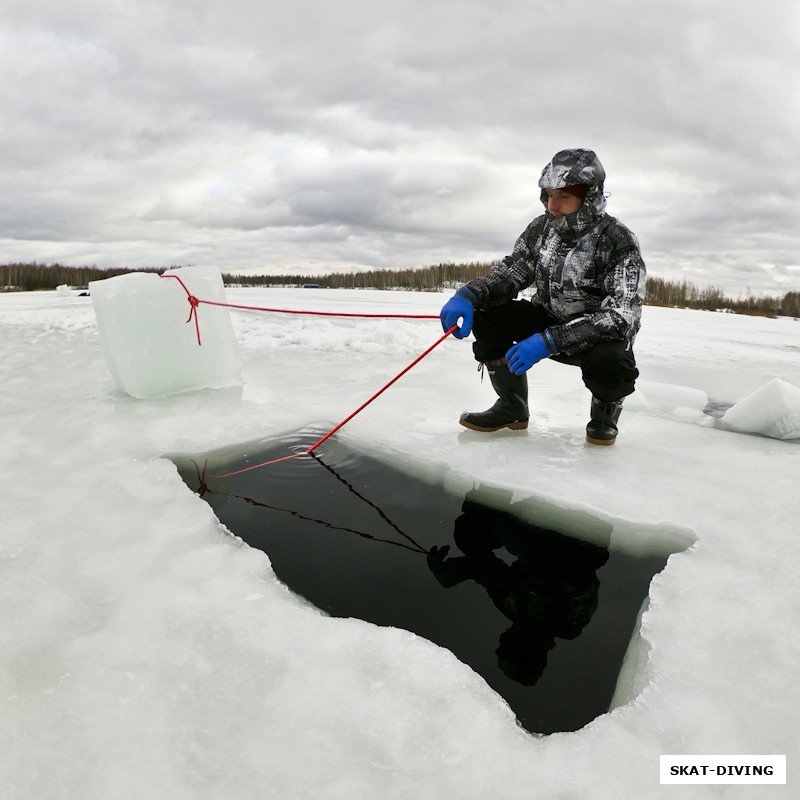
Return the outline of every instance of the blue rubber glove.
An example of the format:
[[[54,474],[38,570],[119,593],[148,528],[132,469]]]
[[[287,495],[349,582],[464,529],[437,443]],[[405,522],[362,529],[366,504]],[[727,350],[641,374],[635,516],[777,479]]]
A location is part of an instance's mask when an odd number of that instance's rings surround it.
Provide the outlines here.
[[[551,337],[549,344],[545,334],[538,333],[512,346],[506,354],[510,371],[517,375],[521,375],[537,363],[547,357],[558,354]]]
[[[464,296],[457,293],[444,305],[440,313],[440,318],[444,332],[447,332],[463,318],[463,321],[459,328],[453,331],[453,336],[459,339],[467,338],[471,332],[474,313],[474,305]],[[472,296],[472,293],[467,290],[462,288],[459,292],[467,293]]]

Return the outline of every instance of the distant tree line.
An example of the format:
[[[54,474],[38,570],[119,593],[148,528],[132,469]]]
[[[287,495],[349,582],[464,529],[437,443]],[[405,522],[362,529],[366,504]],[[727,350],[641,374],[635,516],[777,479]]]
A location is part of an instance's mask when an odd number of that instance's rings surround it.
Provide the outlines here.
[[[96,267],[72,267],[59,264],[46,265],[35,263],[12,263],[0,265],[0,291],[34,291],[54,289],[61,285],[83,288],[87,288],[90,281],[99,280],[131,272],[152,272],[161,273],[164,268],[113,268],[103,269]]]
[[[673,306],[707,310],[727,310],[737,313],[771,316],[785,316],[800,317],[800,292],[789,292],[783,295],[771,295],[756,296],[749,292],[746,296],[735,299],[725,296],[721,290],[713,287],[701,288],[685,280],[680,282],[669,281],[648,275],[646,298],[646,303],[650,305]]]
[[[460,264],[449,263],[415,269],[390,270],[386,269],[347,273],[333,273],[319,278],[300,275],[238,275],[223,273],[225,285],[268,286],[303,286],[311,283],[326,288],[352,288],[403,289],[423,291],[433,291],[458,285],[486,273],[491,265],[478,263]],[[0,265],[0,290],[11,291],[34,291],[57,288],[61,284],[85,289],[89,282],[131,272],[162,272],[164,268],[125,268],[71,267],[58,264],[46,265],[35,263],[13,263]]]
[[[315,285],[324,288],[334,288],[433,291],[454,288],[472,279],[486,274],[492,263],[471,262],[466,264],[446,263],[414,269],[385,269],[343,273],[332,273],[319,277],[299,275],[239,275],[223,273],[223,280],[227,286],[284,287]],[[751,293],[737,299],[727,297],[719,288],[701,288],[687,281],[669,281],[650,275],[647,282],[646,304],[709,310],[727,310],[737,313],[771,316],[788,316],[800,318],[800,292],[793,291],[780,296],[756,296]],[[58,264],[49,265],[12,263],[0,265],[0,291],[30,291],[54,289],[62,284],[86,289],[89,282],[135,271],[161,273],[163,268],[123,268],[71,267]]]
[[[411,269],[383,269],[344,273],[332,273],[321,277],[258,275],[260,276],[222,274],[226,285],[269,286],[303,286],[311,283],[322,288],[377,289],[400,289],[420,291],[436,291],[446,288],[451,288],[487,273],[491,263],[471,263],[465,264],[445,263],[437,265]]]

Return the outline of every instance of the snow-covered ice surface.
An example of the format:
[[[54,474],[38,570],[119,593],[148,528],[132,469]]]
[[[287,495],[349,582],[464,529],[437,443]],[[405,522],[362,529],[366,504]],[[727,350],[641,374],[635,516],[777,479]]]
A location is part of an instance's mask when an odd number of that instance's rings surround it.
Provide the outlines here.
[[[208,450],[313,426],[324,434],[439,337],[436,320],[366,320],[236,312],[233,319],[242,358],[244,389],[208,390],[146,402],[118,392],[104,362],[91,300],[60,292],[0,295],[0,604],[0,784],[3,798],[110,798],[535,798],[587,800],[606,798],[774,798],[796,793],[800,620],[798,506],[800,447],[796,442],[732,432],[701,411],[707,401],[733,405],[776,378],[800,388],[800,322],[646,307],[637,349],[643,388],[627,402],[615,448],[593,448],[583,443],[589,400],[576,369],[545,361],[531,372],[532,425],[527,432],[482,436],[457,426],[458,412],[488,406],[492,389],[479,381],[468,343],[448,339],[336,435],[414,470],[445,469],[457,480],[513,487],[517,499],[537,498],[567,517],[586,513],[613,523],[612,546],[637,547],[637,530],[654,546],[676,552],[655,580],[615,709],[576,732],[535,738],[519,728],[500,698],[450,653],[404,631],[324,616],[289,593],[273,576],[267,556],[226,535],[203,500],[186,488],[165,454]],[[788,754],[788,786],[659,786],[659,754]],[[304,290],[233,290],[231,302],[319,310],[439,314],[443,294]]]

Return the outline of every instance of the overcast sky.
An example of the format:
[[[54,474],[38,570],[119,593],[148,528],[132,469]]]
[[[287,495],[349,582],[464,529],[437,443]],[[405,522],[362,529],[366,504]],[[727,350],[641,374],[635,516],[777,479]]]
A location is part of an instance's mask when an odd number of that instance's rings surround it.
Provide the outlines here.
[[[320,273],[355,267],[415,267],[447,261],[489,261],[505,256],[529,220],[543,212],[536,183],[543,165],[562,147],[595,149],[607,172],[608,211],[636,232],[651,274],[739,292],[780,293],[800,288],[800,4],[795,0],[664,0],[658,4],[636,0],[324,0],[4,0],[0,20],[2,183],[0,198],[0,261],[137,266],[213,264],[227,270]]]

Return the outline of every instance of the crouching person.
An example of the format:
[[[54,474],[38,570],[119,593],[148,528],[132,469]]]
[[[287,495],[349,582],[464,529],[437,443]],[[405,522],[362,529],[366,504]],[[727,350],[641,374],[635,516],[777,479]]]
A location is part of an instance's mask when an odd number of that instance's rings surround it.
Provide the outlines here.
[[[604,170],[593,150],[571,149],[558,152],[544,169],[539,182],[545,213],[532,221],[516,242],[512,253],[482,277],[466,283],[443,307],[440,316],[445,332],[458,325],[453,335],[462,339],[474,333],[473,351],[477,361],[485,365],[498,399],[488,411],[462,413],[460,423],[469,429],[485,432],[526,429],[529,420],[527,371],[545,357],[580,367],[584,383],[591,393],[590,420],[585,431],[589,444],[613,445],[616,439],[623,398],[632,393],[638,373],[632,346],[639,328],[646,276],[636,236],[619,221],[605,213]],[[536,292],[530,301],[516,299],[519,291],[534,285]]]

